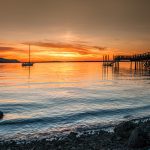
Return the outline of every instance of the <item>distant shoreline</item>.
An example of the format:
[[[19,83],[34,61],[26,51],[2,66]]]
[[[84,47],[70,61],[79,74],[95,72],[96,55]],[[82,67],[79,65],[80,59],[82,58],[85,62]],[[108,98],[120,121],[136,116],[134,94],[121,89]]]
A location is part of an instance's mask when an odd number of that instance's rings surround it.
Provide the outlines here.
[[[104,62],[102,61],[49,61],[45,62],[32,62],[35,63],[74,63],[83,62],[81,63],[88,62],[94,62],[92,63],[97,62]],[[6,63],[16,63],[14,64],[19,63],[24,63],[22,62],[0,62],[0,64],[3,63],[1,64]],[[123,62],[130,62],[128,61],[120,61]]]
[[[19,63],[21,62],[16,59],[12,59],[0,58],[0,63]]]

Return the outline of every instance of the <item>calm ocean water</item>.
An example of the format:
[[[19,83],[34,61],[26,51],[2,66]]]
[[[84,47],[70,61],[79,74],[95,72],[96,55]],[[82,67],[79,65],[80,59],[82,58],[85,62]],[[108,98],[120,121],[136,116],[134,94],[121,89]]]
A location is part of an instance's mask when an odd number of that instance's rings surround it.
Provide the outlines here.
[[[96,62],[92,63],[86,62],[88,63],[58,63],[36,64],[30,68],[21,66],[21,64],[0,64],[0,111],[4,112],[4,118],[0,122],[0,138],[24,138],[44,136],[68,132],[72,130],[81,131],[88,128],[91,129],[102,127],[116,123],[119,121],[128,119],[143,117],[150,117],[150,72],[139,70],[135,71],[130,68],[130,63],[122,63],[119,69],[107,68],[103,68],[101,63]]]

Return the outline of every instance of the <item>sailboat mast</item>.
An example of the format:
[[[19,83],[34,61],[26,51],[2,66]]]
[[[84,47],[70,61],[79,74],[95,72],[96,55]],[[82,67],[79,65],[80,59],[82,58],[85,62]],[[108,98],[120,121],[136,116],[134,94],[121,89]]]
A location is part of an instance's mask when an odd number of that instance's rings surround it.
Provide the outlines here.
[[[29,64],[30,62],[30,43],[29,45]]]

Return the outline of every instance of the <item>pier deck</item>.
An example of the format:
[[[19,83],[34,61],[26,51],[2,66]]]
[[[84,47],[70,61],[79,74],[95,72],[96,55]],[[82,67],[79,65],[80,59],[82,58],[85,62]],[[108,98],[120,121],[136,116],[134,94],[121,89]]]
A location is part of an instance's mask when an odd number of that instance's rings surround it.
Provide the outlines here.
[[[135,63],[135,69],[140,66],[140,67],[144,67],[146,69],[150,69],[150,52],[147,52],[147,53],[132,55],[121,55],[113,56],[113,59],[111,60],[109,59],[109,55],[104,55],[103,58],[103,66],[113,66],[117,67],[115,66],[119,67],[119,62],[128,62]]]

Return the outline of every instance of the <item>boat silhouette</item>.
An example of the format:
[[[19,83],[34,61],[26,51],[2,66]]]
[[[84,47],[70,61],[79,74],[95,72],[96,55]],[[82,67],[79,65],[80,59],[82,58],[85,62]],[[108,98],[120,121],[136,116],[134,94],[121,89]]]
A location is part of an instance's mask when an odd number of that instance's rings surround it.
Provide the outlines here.
[[[31,57],[30,50],[30,43],[29,46],[29,61],[28,62],[24,62],[23,61],[22,66],[33,66],[33,62],[30,61],[30,55]]]

